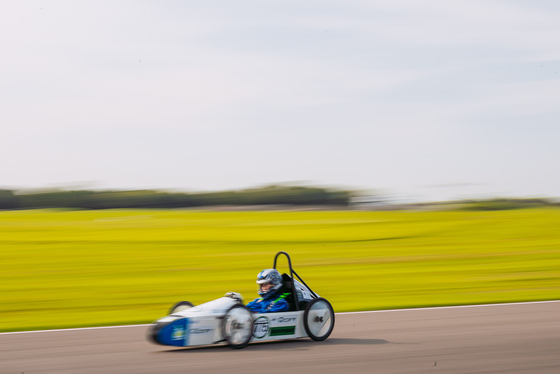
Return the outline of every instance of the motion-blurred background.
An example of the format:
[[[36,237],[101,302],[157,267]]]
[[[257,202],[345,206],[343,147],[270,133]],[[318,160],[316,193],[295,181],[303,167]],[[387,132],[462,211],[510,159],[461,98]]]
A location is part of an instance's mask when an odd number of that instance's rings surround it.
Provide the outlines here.
[[[260,269],[270,266],[276,251],[289,251],[298,272],[320,294],[328,297],[337,311],[550,299],[560,299],[559,209],[560,174],[556,172],[559,149],[560,6],[554,2],[502,1],[314,1],[298,2],[91,1],[32,0],[0,3],[0,122],[2,126],[0,152],[0,331],[150,322],[163,314],[172,303],[185,299],[197,304],[231,291],[242,292],[247,300],[256,295],[254,279]]]

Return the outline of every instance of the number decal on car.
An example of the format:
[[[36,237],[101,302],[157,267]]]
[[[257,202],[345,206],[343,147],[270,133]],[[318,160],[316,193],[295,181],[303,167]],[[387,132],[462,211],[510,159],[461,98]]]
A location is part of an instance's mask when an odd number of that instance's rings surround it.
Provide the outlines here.
[[[270,328],[270,322],[268,318],[263,316],[262,316],[258,318],[254,321],[254,323],[253,336],[258,339],[264,338],[268,333]]]

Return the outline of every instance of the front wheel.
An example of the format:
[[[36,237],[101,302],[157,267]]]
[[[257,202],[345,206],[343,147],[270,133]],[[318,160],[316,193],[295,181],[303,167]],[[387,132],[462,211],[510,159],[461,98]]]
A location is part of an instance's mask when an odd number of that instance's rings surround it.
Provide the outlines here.
[[[253,332],[253,317],[251,311],[245,306],[241,304],[235,304],[225,314],[222,321],[222,334],[230,347],[238,349],[246,346],[251,340]]]
[[[169,315],[189,309],[193,307],[195,305],[188,301],[181,301],[172,306],[168,313]]]
[[[326,339],[331,333],[334,327],[335,317],[333,309],[330,303],[325,298],[318,298],[311,300],[304,311],[303,320],[304,327],[306,332],[310,338],[316,341],[321,341]]]

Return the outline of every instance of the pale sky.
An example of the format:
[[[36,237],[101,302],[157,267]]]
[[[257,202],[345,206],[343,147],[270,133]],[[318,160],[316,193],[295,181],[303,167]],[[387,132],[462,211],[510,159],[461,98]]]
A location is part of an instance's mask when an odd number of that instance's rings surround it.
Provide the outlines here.
[[[187,191],[214,191],[290,182],[377,190],[418,200],[433,200],[493,196],[560,196],[560,1],[353,0],[265,1],[133,1],[1,1],[0,6],[0,117],[2,140],[0,148],[0,188],[24,188],[78,186],[97,189],[175,189]]]

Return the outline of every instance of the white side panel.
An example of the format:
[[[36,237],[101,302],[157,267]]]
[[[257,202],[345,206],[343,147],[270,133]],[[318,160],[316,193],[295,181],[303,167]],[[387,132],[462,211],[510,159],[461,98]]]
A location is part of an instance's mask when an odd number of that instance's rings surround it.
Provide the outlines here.
[[[221,320],[215,317],[202,317],[198,318],[189,318],[186,334],[186,345],[188,346],[205,345],[212,344],[216,341],[221,339],[220,322]]]
[[[261,313],[253,314],[254,324],[253,336],[252,341],[267,341],[298,338],[307,336],[307,335],[303,326],[303,311],[297,311],[293,312]]]
[[[238,302],[230,297],[223,297],[218,299],[208,302],[180,312],[174,313],[172,316],[186,317],[188,319],[184,334],[184,346],[208,345],[223,340],[221,329],[221,317],[234,305]]]

